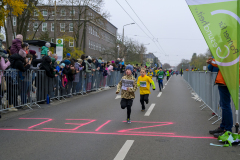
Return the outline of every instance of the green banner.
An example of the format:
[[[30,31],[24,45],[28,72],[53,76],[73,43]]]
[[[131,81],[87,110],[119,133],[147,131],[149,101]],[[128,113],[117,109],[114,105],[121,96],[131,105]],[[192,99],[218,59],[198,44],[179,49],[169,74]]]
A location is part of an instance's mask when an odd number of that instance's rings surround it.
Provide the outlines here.
[[[201,31],[213,55],[223,76],[225,82],[228,88],[235,105],[237,111],[239,107],[239,64],[240,34],[239,30],[240,24],[240,11],[239,0],[186,0],[187,3]]]

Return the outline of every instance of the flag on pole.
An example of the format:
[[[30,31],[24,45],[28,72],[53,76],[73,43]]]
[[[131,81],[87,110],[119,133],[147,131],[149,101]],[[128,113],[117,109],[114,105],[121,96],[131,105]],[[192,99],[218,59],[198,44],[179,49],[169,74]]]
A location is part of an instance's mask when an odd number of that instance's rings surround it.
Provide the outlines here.
[[[217,63],[228,88],[236,108],[237,111],[239,107],[239,66],[240,32],[240,0],[186,0],[187,3],[201,31]]]

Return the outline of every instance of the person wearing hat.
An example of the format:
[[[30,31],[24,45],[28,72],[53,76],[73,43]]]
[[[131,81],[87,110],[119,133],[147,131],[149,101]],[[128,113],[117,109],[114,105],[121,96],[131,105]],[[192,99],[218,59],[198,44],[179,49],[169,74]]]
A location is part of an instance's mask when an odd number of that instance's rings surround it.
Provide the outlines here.
[[[43,60],[41,59],[37,59],[38,55],[37,55],[36,51],[33,50],[29,50],[29,54],[31,54],[33,58],[32,59],[32,63],[33,67],[37,67],[38,64],[42,63]]]
[[[45,47],[44,45],[41,49],[41,55],[42,57],[47,56],[48,56],[49,49],[51,46],[51,45],[48,41],[45,45]]]
[[[144,103],[145,101],[147,105],[149,102],[149,94],[151,94],[150,89],[150,84],[152,84],[152,87],[154,91],[155,89],[155,85],[153,80],[148,76],[146,76],[146,69],[144,68],[142,68],[140,72],[141,76],[138,77],[137,85],[140,87],[140,102],[142,106],[142,110],[140,111],[144,112],[145,110],[145,105]]]
[[[65,59],[64,57],[63,61],[67,60],[71,60],[71,54],[69,53],[67,53]]]
[[[71,93],[70,92],[72,88],[73,84],[74,76],[76,73],[75,69],[73,65],[71,65],[71,61],[69,60],[64,60],[65,66],[65,67],[62,73],[66,75],[68,81],[67,86],[67,91],[68,97],[72,97]]]
[[[127,123],[131,123],[130,117],[131,113],[131,109],[133,102],[134,97],[135,99],[135,93],[134,93],[137,89],[137,84],[136,80],[133,76],[132,74],[133,70],[133,66],[131,65],[127,65],[126,68],[126,75],[122,77],[121,81],[118,83],[117,88],[116,94],[118,94],[120,91],[121,90],[121,108],[123,109],[127,108]]]
[[[22,46],[21,46],[23,42],[23,36],[20,34],[19,33],[13,41],[12,40],[12,45],[10,51],[12,55],[15,54],[19,53],[20,49],[22,49]]]

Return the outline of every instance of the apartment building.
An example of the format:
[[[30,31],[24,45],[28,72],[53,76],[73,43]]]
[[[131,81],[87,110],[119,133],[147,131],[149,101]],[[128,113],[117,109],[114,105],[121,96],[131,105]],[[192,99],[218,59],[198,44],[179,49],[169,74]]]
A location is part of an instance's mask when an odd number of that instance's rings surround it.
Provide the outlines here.
[[[34,39],[39,39],[42,35],[47,33],[49,37],[51,42],[54,43],[54,30],[56,29],[56,38],[64,38],[65,46],[72,48],[77,47],[82,49],[82,51],[84,47],[86,55],[91,55],[95,57],[102,56],[104,50],[116,47],[117,28],[106,19],[104,18],[88,6],[57,6],[56,21],[56,28],[54,24],[55,13],[54,12],[54,6],[38,6],[36,10],[34,10],[33,17],[29,21],[27,28],[26,40],[27,39],[31,40],[34,35]],[[13,16],[11,20],[7,22],[8,28],[8,40],[11,41],[14,37],[14,33],[16,36],[17,26],[21,25],[17,21],[17,17]],[[11,28],[13,28],[13,32]],[[44,19],[44,21],[41,20]]]

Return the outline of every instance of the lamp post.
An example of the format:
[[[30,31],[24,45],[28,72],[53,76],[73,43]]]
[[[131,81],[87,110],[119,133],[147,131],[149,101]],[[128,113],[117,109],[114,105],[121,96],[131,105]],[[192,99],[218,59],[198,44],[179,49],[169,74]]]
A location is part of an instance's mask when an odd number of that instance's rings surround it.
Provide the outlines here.
[[[57,27],[56,22],[56,0],[55,1],[54,14],[54,43],[58,43],[56,41],[56,27],[57,29],[56,25]]]
[[[119,45],[117,45],[118,53],[117,59],[118,57],[119,59]]]
[[[124,55],[124,48],[123,50],[124,42],[124,27],[126,26],[136,24],[134,23],[129,23],[131,24],[127,24],[123,26],[123,30],[122,41],[122,55]]]

